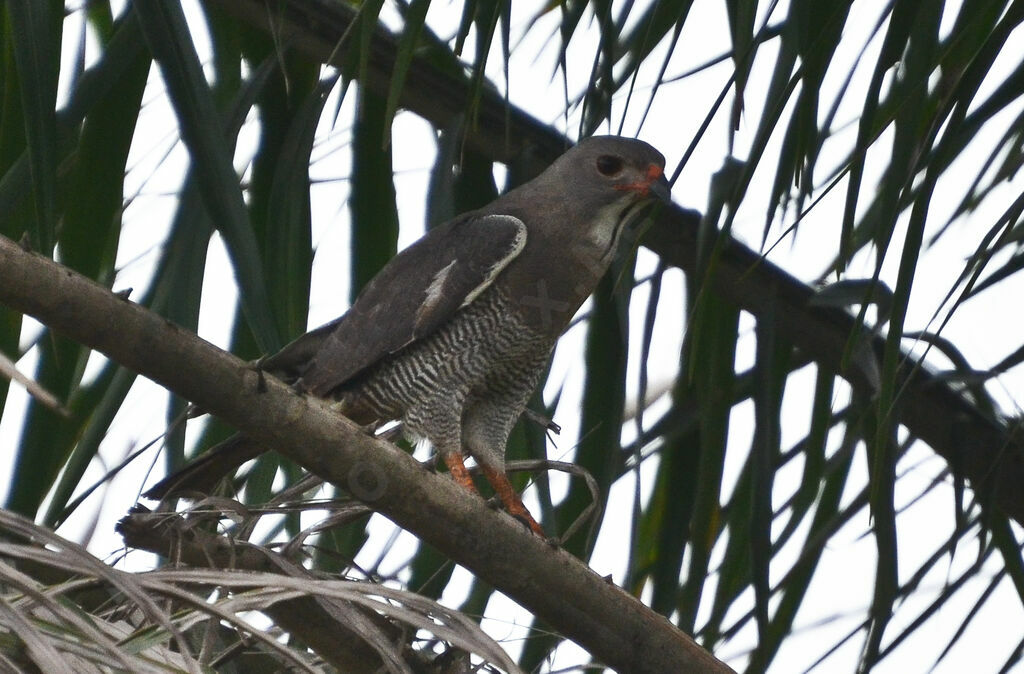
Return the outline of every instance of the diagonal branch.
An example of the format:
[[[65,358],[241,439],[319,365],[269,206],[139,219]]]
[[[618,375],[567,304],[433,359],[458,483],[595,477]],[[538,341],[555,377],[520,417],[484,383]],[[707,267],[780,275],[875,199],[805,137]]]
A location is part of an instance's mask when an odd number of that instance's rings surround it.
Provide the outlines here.
[[[978,409],[949,385],[920,368],[913,368],[914,358],[908,355],[896,390],[901,391],[897,404],[900,422],[947,460],[954,475],[968,479],[984,503],[992,503],[1018,522],[1024,524],[1024,439],[1018,431]],[[871,392],[875,388],[864,368],[843,365],[848,340],[857,330],[856,320],[843,310],[810,305],[814,290],[738,242],[728,242],[708,282],[721,301],[731,302],[762,320],[773,320],[779,333],[824,368]],[[476,115],[465,127],[466,143],[496,161],[516,164],[527,174],[537,174],[571,143],[567,138],[506,102],[498,93],[485,89],[474,102],[468,81],[459,68],[442,69],[419,55],[414,56],[399,103],[439,128],[446,128],[472,107]],[[269,31],[280,44],[293,48],[319,62],[341,65],[346,55],[345,36],[357,13],[349,4],[326,0],[291,0],[281,3],[259,0],[205,0],[240,19]],[[643,241],[647,247],[691,276],[697,272],[697,230],[701,215],[694,211],[677,207],[664,210]],[[395,36],[378,26],[370,45],[363,85],[383,96],[387,96],[398,48]],[[884,339],[877,336],[871,347],[880,355]]]
[[[0,303],[35,317],[59,333],[99,351],[218,416],[261,443],[276,448],[312,472],[340,486],[511,597],[612,668],[634,672],[720,672],[731,671],[665,619],[561,549],[554,548],[529,533],[511,517],[495,511],[444,476],[429,471],[393,445],[365,434],[353,422],[332,412],[324,400],[302,397],[273,377],[262,379],[246,363],[73,271],[0,237]]]

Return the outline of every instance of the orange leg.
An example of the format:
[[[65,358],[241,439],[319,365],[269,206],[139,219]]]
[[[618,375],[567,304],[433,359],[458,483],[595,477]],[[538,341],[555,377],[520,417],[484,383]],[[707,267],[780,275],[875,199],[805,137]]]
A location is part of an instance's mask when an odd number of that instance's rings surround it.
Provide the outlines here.
[[[524,505],[519,495],[512,486],[504,473],[493,469],[480,463],[481,469],[504,505],[509,514],[527,524],[534,534],[546,538],[546,534]]]
[[[444,460],[455,481],[473,493],[479,493],[474,484],[469,472],[465,466],[462,454],[459,452],[452,452],[444,455]]]

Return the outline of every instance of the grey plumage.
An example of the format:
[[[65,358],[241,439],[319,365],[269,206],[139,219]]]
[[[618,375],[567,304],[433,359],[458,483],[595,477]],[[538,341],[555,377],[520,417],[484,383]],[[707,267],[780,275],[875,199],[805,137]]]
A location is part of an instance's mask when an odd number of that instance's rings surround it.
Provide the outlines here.
[[[461,459],[463,451],[476,458],[512,513],[524,518],[538,534],[540,529],[525,510],[504,476],[504,450],[509,432],[523,410],[559,335],[608,267],[622,231],[654,197],[667,199],[668,187],[663,175],[664,157],[644,142],[616,137],[599,137],[582,141],[537,178],[495,200],[485,208],[462,215],[435,229],[397,256],[369,283],[346,315],[295,340],[277,354],[265,360],[263,367],[306,393],[339,400],[339,410],[362,425],[400,418],[409,432],[429,439],[448,463],[457,480],[470,486]],[[215,480],[264,448],[233,438],[224,449],[215,448],[204,458],[158,484],[147,496],[161,496],[188,488],[206,492]]]
[[[504,443],[513,425],[521,413],[545,366],[555,338],[534,329],[517,315],[515,304],[500,287],[491,286],[439,330],[409,346],[400,356],[384,359],[355,381],[347,383],[334,392],[343,409],[364,420],[403,419],[407,432],[415,436],[429,438],[442,454],[459,451],[463,443],[470,454],[497,469],[502,469]]]

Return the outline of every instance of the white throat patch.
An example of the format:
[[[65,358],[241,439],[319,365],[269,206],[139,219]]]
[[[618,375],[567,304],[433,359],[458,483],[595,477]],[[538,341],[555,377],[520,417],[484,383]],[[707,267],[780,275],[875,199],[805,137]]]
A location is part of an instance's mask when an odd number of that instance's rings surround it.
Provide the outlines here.
[[[625,194],[622,198],[600,209],[586,233],[586,243],[601,251],[601,260],[611,259],[627,220],[627,210],[636,202],[633,194]]]

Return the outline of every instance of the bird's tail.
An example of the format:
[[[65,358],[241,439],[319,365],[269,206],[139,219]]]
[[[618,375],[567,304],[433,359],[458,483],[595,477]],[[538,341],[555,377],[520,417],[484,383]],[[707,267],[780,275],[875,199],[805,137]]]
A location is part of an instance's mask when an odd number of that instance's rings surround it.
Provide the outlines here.
[[[193,461],[177,472],[167,476],[143,495],[150,499],[162,499],[168,496],[188,492],[210,493],[220,480],[229,475],[243,463],[267,451],[266,447],[241,434],[236,434],[212,448],[199,458]]]

